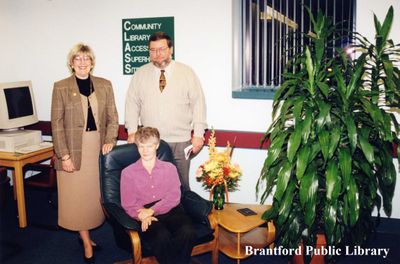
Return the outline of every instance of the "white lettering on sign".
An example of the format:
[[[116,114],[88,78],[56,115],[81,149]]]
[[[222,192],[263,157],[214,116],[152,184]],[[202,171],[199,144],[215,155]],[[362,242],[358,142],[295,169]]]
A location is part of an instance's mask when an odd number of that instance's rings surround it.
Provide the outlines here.
[[[160,29],[162,24],[160,23],[150,23],[134,24],[133,25],[131,21],[125,21],[123,26],[124,28],[124,30],[158,30]]]
[[[126,33],[128,32],[124,32],[124,41],[148,41],[150,36],[151,35],[146,34],[140,35],[130,35]]]
[[[127,63],[135,62],[136,63],[146,63],[150,62],[150,61],[149,57],[145,56],[133,56],[129,53],[125,53],[127,54],[124,54],[124,62]]]
[[[124,66],[125,74],[134,74],[138,68],[136,67],[134,67],[130,64],[125,64]]]
[[[148,46],[146,45],[131,45],[130,43],[126,43],[124,48],[124,52],[147,52],[148,50]]]

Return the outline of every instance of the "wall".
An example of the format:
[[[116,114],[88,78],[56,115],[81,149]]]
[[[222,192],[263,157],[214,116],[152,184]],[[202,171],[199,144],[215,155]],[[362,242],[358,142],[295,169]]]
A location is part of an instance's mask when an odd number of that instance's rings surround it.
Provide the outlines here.
[[[94,49],[97,59],[94,74],[111,80],[113,84],[121,125],[124,119],[124,98],[131,77],[122,74],[122,40],[121,19],[128,18],[175,16],[175,43],[176,59],[189,65],[195,70],[202,82],[207,102],[209,127],[225,130],[231,130],[263,132],[271,122],[271,101],[265,100],[231,99],[232,71],[232,31],[231,0],[184,0],[122,0],[116,1],[82,0],[0,0],[0,62],[0,81],[32,80],[36,96],[37,108],[40,120],[50,120],[51,89],[54,81],[67,77],[69,73],[66,64],[66,55],[74,43],[81,41],[87,43]],[[242,149],[236,148],[232,158],[241,165],[244,173],[239,191],[231,194],[230,201],[247,203],[256,202],[255,185],[266,154],[266,150]],[[376,12],[381,20],[390,4],[394,5],[397,16],[400,11],[398,0],[364,0],[359,2],[357,20],[360,32],[373,39],[372,11]],[[199,164],[208,157],[205,149],[192,160],[191,176]],[[193,189],[205,197],[209,194],[203,190],[193,177],[190,182]],[[400,208],[395,203],[393,216],[400,218]],[[392,32],[397,32],[400,28],[398,19]],[[398,190],[395,197],[400,197]]]

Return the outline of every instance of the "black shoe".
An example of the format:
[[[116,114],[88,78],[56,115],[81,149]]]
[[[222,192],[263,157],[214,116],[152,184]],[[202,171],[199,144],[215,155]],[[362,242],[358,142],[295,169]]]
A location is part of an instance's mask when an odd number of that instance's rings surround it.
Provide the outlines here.
[[[102,250],[102,247],[100,245],[96,244],[97,245],[92,245],[92,247],[93,251],[94,251],[98,252]],[[81,237],[78,236],[78,243],[81,245],[83,245],[83,241]]]
[[[90,264],[95,264],[95,258],[93,254],[90,258],[89,256],[89,258],[84,255],[83,256],[84,262]]]

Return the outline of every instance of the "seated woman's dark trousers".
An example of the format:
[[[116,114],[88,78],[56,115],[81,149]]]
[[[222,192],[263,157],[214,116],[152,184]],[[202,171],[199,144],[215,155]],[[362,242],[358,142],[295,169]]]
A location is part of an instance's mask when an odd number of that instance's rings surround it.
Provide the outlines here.
[[[190,218],[184,211],[183,207],[180,204],[167,213],[162,215],[154,216],[159,220],[152,222],[147,231],[141,233],[142,238],[146,240],[151,246],[154,255],[160,264],[168,264],[172,263],[175,264],[180,263],[178,264],[190,263],[191,253],[196,238],[196,234]]]

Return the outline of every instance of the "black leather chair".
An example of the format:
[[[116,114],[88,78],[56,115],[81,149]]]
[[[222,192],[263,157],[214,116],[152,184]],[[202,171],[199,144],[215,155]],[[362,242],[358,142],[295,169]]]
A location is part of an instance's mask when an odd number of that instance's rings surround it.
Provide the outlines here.
[[[100,176],[102,203],[108,218],[113,228],[115,240],[118,246],[132,252],[133,256],[133,263],[137,264],[142,263],[145,257],[152,256],[150,245],[142,240],[139,234],[140,228],[140,224],[128,215],[121,206],[120,195],[120,179],[122,169],[135,162],[140,158],[136,144],[117,145],[108,155],[100,155]],[[215,217],[211,214],[212,204],[195,193],[190,191],[182,193],[181,203],[194,222],[198,237],[196,245],[192,251],[192,255],[201,254],[207,252],[212,252],[212,263],[218,264],[218,225]],[[157,153],[157,157],[162,160],[172,162],[173,158],[171,150],[166,142],[161,141]],[[151,260],[156,260],[153,256]]]

